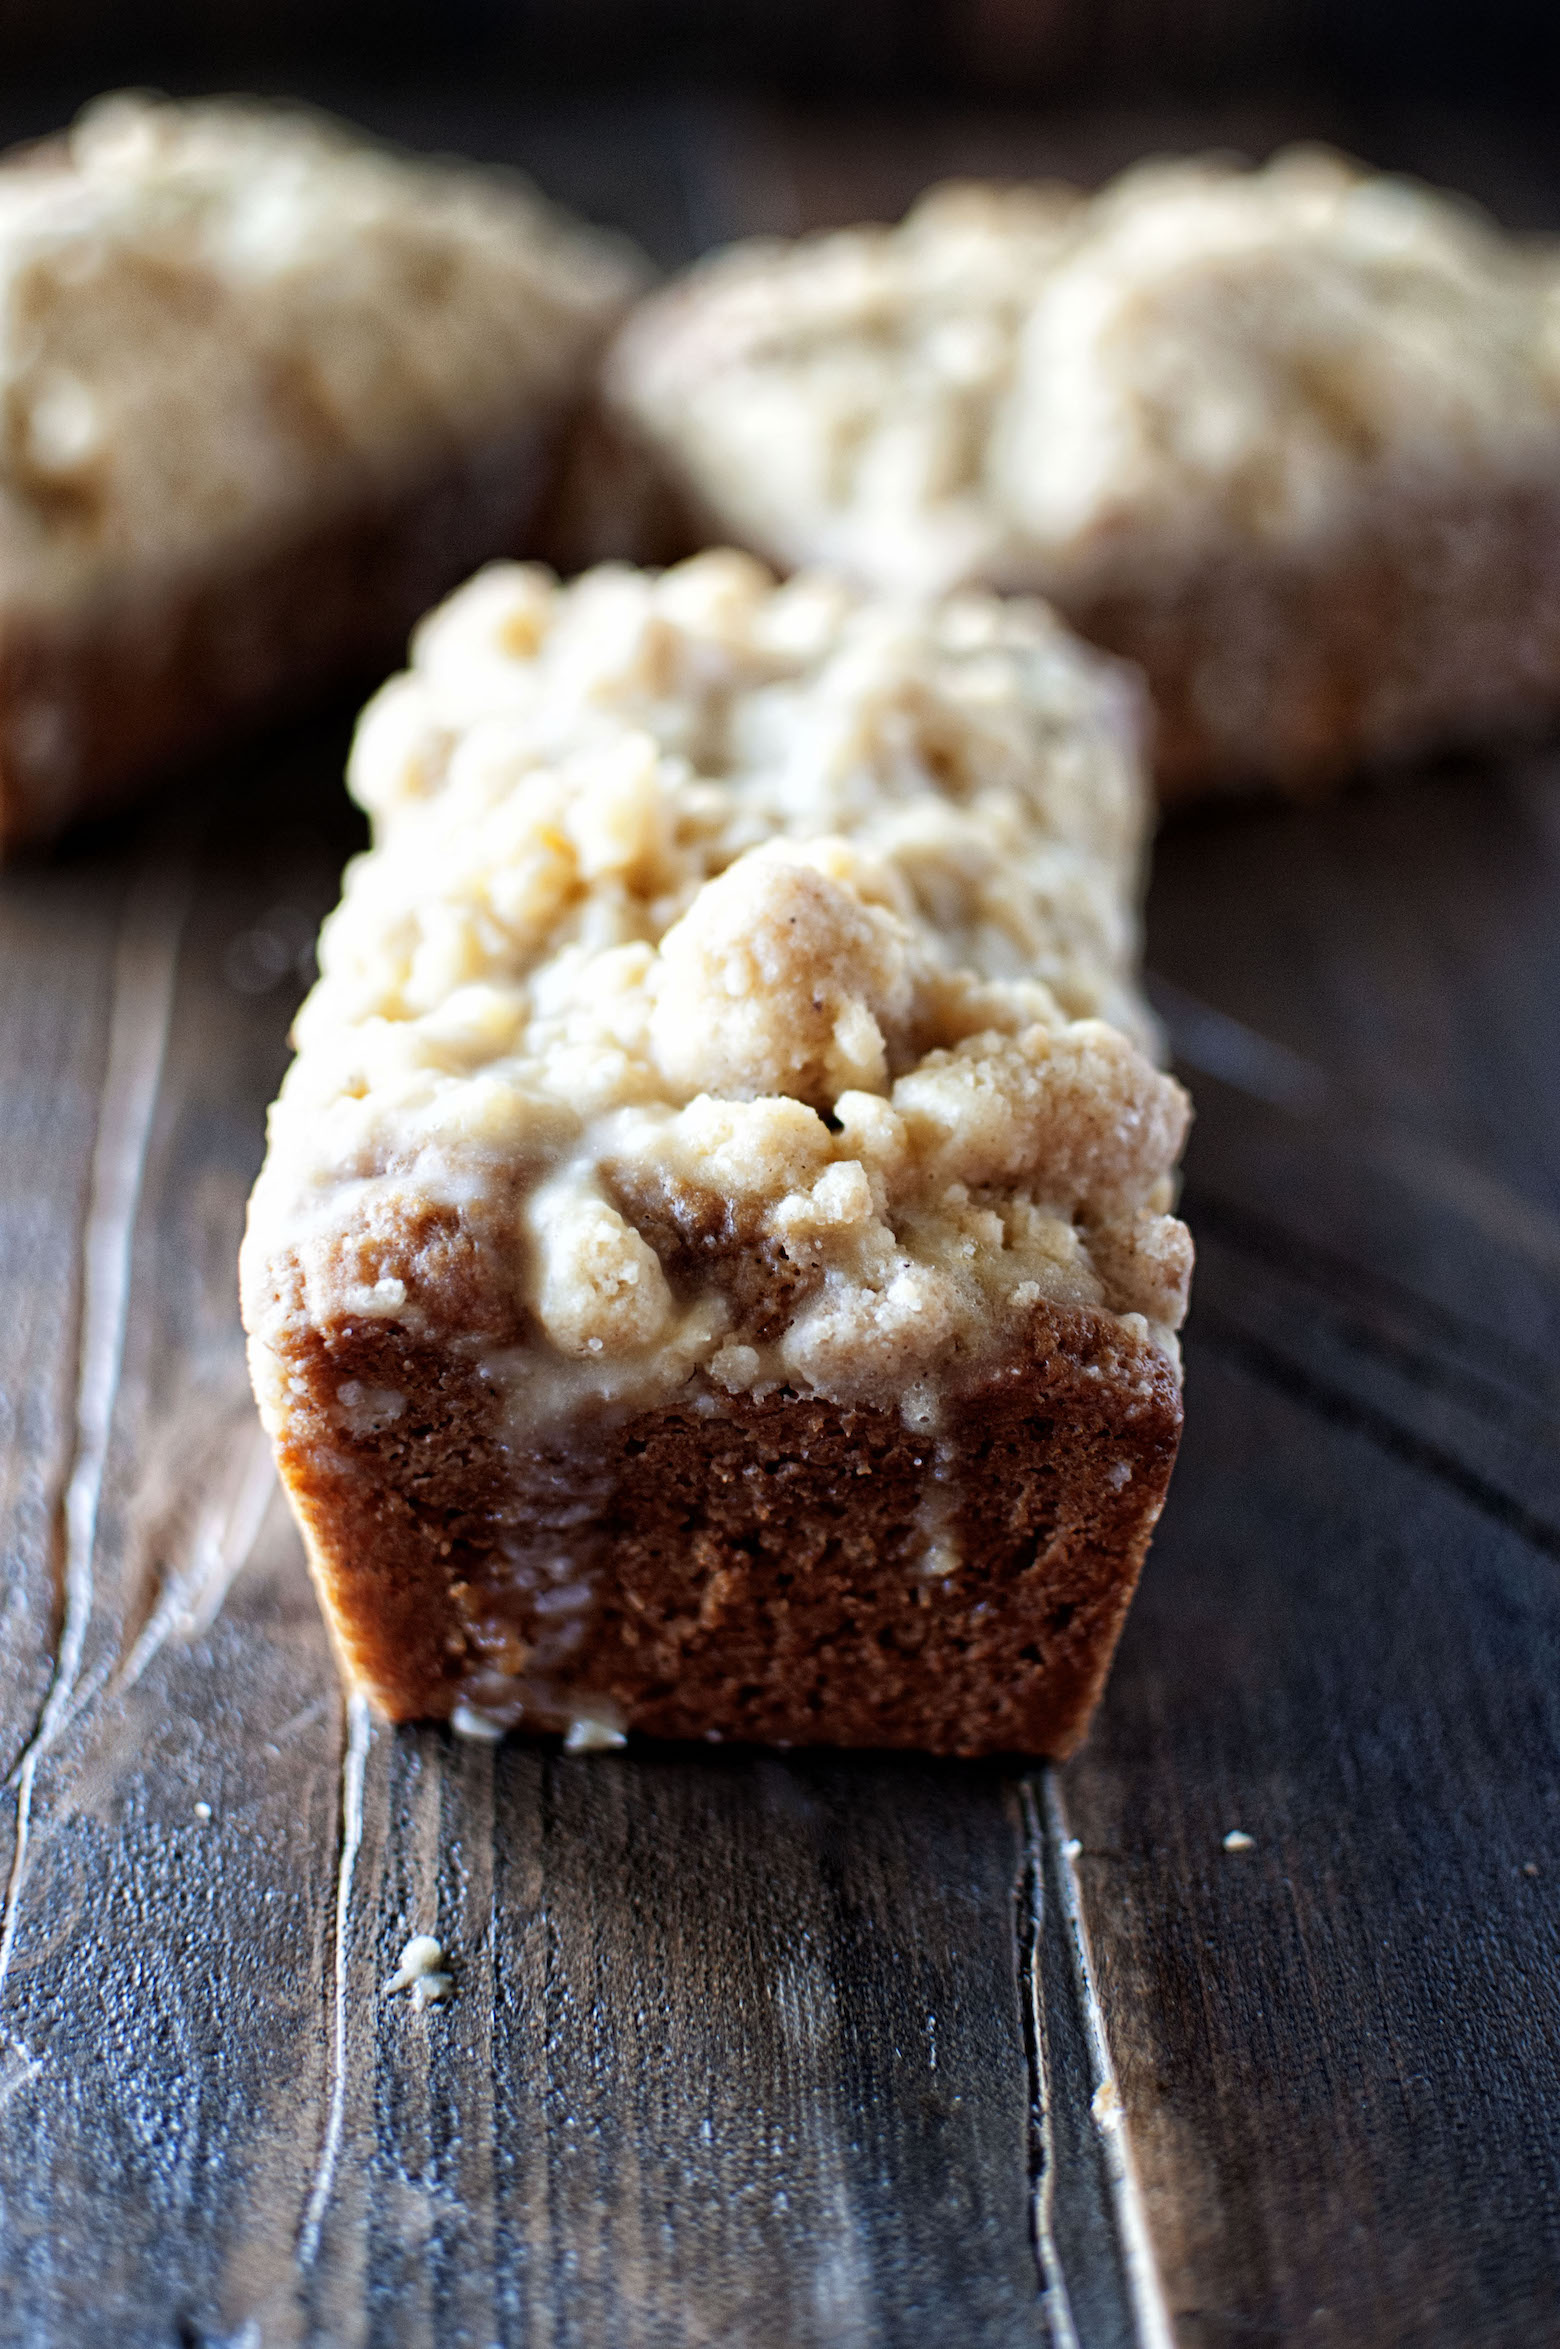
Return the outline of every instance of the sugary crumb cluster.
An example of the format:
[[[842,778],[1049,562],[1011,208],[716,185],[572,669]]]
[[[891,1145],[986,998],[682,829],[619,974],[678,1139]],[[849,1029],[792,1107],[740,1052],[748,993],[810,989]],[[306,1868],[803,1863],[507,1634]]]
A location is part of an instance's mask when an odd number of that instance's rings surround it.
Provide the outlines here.
[[[1560,432],[1560,309],[1553,258],[1502,236],[1474,212],[1407,181],[1366,173],[1325,152],[1305,148],[1252,172],[1218,159],[1144,164],[1089,201],[1060,190],[939,189],[900,225],[729,249],[641,307],[608,361],[609,399],[714,522],[782,563],[833,562],[866,579],[938,590],[967,580],[1067,594],[1152,585],[1234,542],[1308,543],[1348,524],[1385,483],[1521,480],[1554,463]]]
[[[276,1108],[245,1256],[246,1318],[274,1363],[297,1326],[379,1315],[459,1330],[440,1251],[419,1253],[411,1237],[449,1210],[482,1254],[486,1331],[504,1330],[494,1294],[512,1299],[519,1339],[486,1358],[534,1425],[592,1396],[650,1401],[701,1375],[733,1392],[782,1383],[841,1401],[890,1398],[933,1415],[936,1383],[1003,1343],[1040,1300],[1140,1316],[1166,1346],[1183,1308],[1190,1244],[1166,1209],[1187,1108],[1141,1047],[1145,1020],[1132,989],[1144,800],[1133,687],[1036,604],[969,595],[934,604],[868,599],[819,574],[780,586],[751,558],[714,552],[660,575],[605,567],[565,590],[537,567],[494,566],[423,624],[410,673],[387,685],[363,717],[350,775],[377,831],[322,936],[321,979],[297,1020],[298,1056]],[[342,1407],[371,1425],[397,1398],[355,1392]]]
[[[97,102],[64,140],[26,152],[0,171],[0,581],[35,598],[68,593],[84,574],[125,558],[174,563],[281,514],[312,511],[322,491],[357,490],[485,429],[512,427],[566,393],[637,280],[625,250],[569,221],[518,179],[397,157],[310,115],[239,100],[181,104],[128,94]]]

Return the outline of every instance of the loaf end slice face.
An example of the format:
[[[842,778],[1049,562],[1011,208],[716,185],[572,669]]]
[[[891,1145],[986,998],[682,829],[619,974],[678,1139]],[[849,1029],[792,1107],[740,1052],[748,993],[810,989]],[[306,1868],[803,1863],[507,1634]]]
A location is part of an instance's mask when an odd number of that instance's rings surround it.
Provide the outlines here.
[[[488,555],[531,551],[568,423],[587,388],[597,350],[643,275],[627,249],[567,218],[513,177],[392,154],[315,115],[244,100],[177,102],[128,95],[99,102],[62,139],[15,152],[0,168],[0,355],[8,382],[0,451],[0,849],[46,836],[255,720],[298,705],[330,682],[384,671],[419,614]]]
[[[1101,1686],[1170,1478],[1182,1418],[1178,1384],[1162,1353],[1098,1313],[1037,1308],[1023,1348],[950,1401],[935,1437],[882,1406],[847,1406],[781,1388],[759,1396],[700,1393],[622,1419],[603,1417],[527,1447],[508,1439],[489,1382],[394,1328],[339,1328],[300,1355],[278,1456],[347,1668],[393,1719],[462,1714],[465,1724],[642,1731],[657,1737],[1066,1755],[1078,1742]]]
[[[587,1745],[622,1735],[1066,1753],[1084,1731],[1164,1497],[1181,1421],[1177,1345],[1191,1245],[1168,1208],[1187,1104],[1154,1063],[1133,979],[1144,806],[1135,687],[1032,603],[872,598],[819,575],[778,586],[749,558],[715,553],[661,575],[605,569],[564,590],[538,569],[495,567],[420,632],[413,665],[365,714],[352,771],[377,833],[329,924],[251,1212],[242,1279],[255,1386],[346,1669],[389,1715],[567,1732]]]

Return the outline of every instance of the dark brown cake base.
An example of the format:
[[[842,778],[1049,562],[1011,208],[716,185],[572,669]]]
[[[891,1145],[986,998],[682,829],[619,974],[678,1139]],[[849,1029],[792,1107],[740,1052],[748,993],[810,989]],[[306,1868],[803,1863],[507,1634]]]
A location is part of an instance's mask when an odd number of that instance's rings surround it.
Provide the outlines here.
[[[293,1393],[277,1457],[346,1667],[391,1718],[447,1717],[463,1700],[521,1728],[557,1729],[584,1715],[659,1737],[1065,1755],[1079,1742],[1100,1689],[1170,1476],[1181,1423],[1180,1391],[1164,1358],[1104,1314],[1038,1311],[1024,1357],[984,1375],[948,1407],[940,1444],[914,1435],[893,1412],[839,1407],[782,1391],[760,1402],[707,1391],[640,1415],[576,1428],[569,1444],[504,1449],[493,1388],[472,1367],[384,1322],[316,1331],[287,1359]],[[368,1433],[343,1428],[342,1388],[350,1398],[389,1397],[395,1417]]]
[[[532,551],[532,526],[549,484],[558,426],[531,418],[479,445],[449,451],[392,490],[363,488],[355,497],[201,569],[130,579],[69,613],[0,613],[0,853],[51,836],[81,816],[106,810],[160,773],[218,745],[243,724],[301,707],[332,683],[370,679],[400,658],[412,623],[487,557]]]
[[[1088,640],[1138,663],[1148,679],[1156,715],[1155,773],[1160,799],[1173,805],[1210,792],[1268,784],[1304,797],[1325,790],[1363,767],[1550,730],[1560,718],[1560,488],[1539,488],[1494,498],[1387,503],[1344,543],[1287,559],[1261,552],[1209,566],[1173,591],[1108,595],[1063,604],[1068,619]]]

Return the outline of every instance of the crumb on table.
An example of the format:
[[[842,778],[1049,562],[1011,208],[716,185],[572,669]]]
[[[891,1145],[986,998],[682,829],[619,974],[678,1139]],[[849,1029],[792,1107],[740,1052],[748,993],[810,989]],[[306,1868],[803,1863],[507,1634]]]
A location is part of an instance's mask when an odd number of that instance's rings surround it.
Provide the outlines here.
[[[421,2012],[429,2003],[440,2003],[450,1996],[454,1987],[453,1975],[446,1969],[445,1954],[439,1941],[429,1934],[417,1934],[408,1939],[401,1952],[397,1970],[383,1985],[386,1996],[409,1989],[414,2011]]]

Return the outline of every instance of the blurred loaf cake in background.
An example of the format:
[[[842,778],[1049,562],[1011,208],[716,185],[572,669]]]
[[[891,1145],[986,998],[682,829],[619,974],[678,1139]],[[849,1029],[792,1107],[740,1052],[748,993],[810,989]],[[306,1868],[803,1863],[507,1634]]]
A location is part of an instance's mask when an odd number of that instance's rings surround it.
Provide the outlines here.
[[[322,117],[243,100],[176,103],[130,94],[97,102],[62,139],[13,152],[0,177],[0,848],[46,835],[252,718],[397,656],[413,618],[487,555],[528,551],[533,518],[549,487],[559,434],[640,271],[628,249],[571,221],[515,177],[387,153]]]
[[[1165,1493],[1182,1417],[1177,1346],[1191,1244],[1170,1209],[1186,1099],[1153,1064],[1135,975],[1147,806],[1136,682],[1029,599],[876,597],[815,573],[779,585],[749,556],[715,552],[658,575],[607,566],[565,589],[537,566],[492,566],[435,613],[362,721],[350,777],[376,833],[329,922],[251,1207],[241,1278],[254,1385],[345,1666],[387,1713],[612,1741],[631,1728],[659,1736],[1063,1753],[1083,1734]]]
[[[1090,199],[1063,187],[935,189],[900,225],[735,246],[644,302],[609,353],[603,407],[624,477],[640,464],[639,521],[667,544],[719,535],[785,566],[827,561],[868,582],[940,590],[966,582],[1048,595],[1085,636],[1142,664],[1157,704],[1157,776],[1165,798],[1264,781],[1304,792],[1362,764],[1548,724],[1560,710],[1560,277],[1548,249],[1509,238],[1464,204],[1314,149],[1293,149],[1257,171],[1221,158],[1144,163]]]

